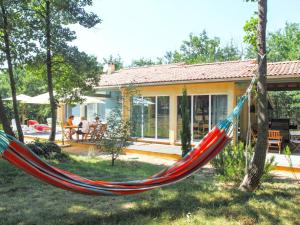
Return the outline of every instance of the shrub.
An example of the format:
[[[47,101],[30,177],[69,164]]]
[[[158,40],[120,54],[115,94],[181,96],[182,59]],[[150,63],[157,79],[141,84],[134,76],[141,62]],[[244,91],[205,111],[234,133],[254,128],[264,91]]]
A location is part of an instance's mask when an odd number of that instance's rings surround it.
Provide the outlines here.
[[[182,125],[182,129],[180,132],[182,148],[182,156],[184,157],[191,149],[191,137],[190,118],[190,114],[188,108],[188,100],[187,91],[185,87],[183,90],[181,107]]]
[[[111,165],[114,166],[115,161],[123,151],[126,146],[128,146],[129,142],[130,132],[130,123],[122,118],[122,115],[120,109],[116,109],[112,111],[107,119],[107,124],[108,124],[106,133],[104,138],[98,143],[97,142],[97,147],[111,155],[112,163]]]
[[[216,171],[217,177],[223,181],[231,181],[235,183],[241,182],[245,175],[246,171],[246,157],[245,153],[246,153],[244,144],[240,142],[236,145],[232,144],[229,145],[214,158],[211,162],[212,166],[214,167]],[[271,178],[270,173],[274,168],[274,156],[268,161],[266,161],[263,177],[262,178],[263,180]],[[248,157],[248,164],[252,158],[253,154],[253,148],[250,148],[248,152],[247,159]]]
[[[221,180],[227,181],[240,182],[245,174],[246,160],[246,158],[244,154],[245,147],[243,143],[239,143],[235,145],[231,144],[229,145],[215,157],[216,158],[211,161],[212,165],[216,170],[216,172],[218,176]],[[250,159],[251,154],[253,153],[249,152],[248,159]]]
[[[61,148],[55,143],[47,141],[41,141],[37,139],[37,140],[34,141],[26,145],[28,146],[33,152],[39,156],[43,157],[46,159],[55,159],[60,161],[64,161],[68,160],[68,155],[62,152]]]

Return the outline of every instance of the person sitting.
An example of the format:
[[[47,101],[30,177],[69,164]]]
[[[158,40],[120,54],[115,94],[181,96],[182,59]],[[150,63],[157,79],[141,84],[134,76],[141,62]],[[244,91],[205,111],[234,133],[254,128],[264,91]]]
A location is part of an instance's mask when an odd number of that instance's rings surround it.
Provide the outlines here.
[[[79,140],[79,135],[82,135],[82,141],[86,141],[87,137],[87,136],[89,133],[90,128],[89,123],[86,119],[85,117],[81,117],[81,121],[78,126],[78,129],[76,133],[77,133],[77,143]]]
[[[72,136],[77,132],[75,131],[77,130],[73,129],[77,127],[73,124],[74,116],[72,115],[70,115],[66,123],[66,128],[70,129],[69,130],[69,139],[72,140],[73,140],[73,137]]]

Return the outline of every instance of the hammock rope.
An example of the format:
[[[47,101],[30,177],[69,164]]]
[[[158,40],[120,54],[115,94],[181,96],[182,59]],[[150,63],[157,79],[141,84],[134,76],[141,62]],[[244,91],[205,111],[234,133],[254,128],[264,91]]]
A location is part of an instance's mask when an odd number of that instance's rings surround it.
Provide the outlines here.
[[[234,120],[240,113],[251,91],[256,78],[254,76],[246,92],[240,99],[234,109],[227,118],[217,124],[200,142],[197,146],[184,157],[173,165],[144,180],[139,180],[120,182],[114,182],[91,180],[52,166],[40,158],[25,145],[2,131],[0,131],[0,154],[2,158],[31,175],[54,186],[67,190],[84,194],[93,195],[126,195],[139,193],[179,182],[197,172],[213,158],[230,142],[231,138],[229,134]]]

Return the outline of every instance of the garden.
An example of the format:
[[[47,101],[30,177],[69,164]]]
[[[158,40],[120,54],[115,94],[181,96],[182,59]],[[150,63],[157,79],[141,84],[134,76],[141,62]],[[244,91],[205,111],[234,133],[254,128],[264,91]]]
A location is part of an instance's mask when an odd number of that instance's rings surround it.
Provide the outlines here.
[[[297,214],[300,209],[300,187],[298,181],[292,177],[280,176],[267,170],[259,189],[253,193],[242,192],[237,188],[244,175],[245,157],[241,154],[244,147],[240,144],[236,146],[229,145],[221,155],[212,162],[213,167],[207,166],[192,176],[179,183],[140,194],[125,196],[88,196],[70,192],[51,186],[32,177],[13,167],[5,161],[0,160],[0,224],[6,225],[25,224],[81,224],[214,224],[299,224],[299,218]],[[85,154],[75,154],[67,148],[63,150],[58,146],[50,142],[36,141],[28,145],[34,152],[54,166],[80,175],[90,179],[112,181],[126,181],[146,178],[156,173],[175,162],[171,160],[161,160],[148,156],[122,154],[113,167],[109,155],[91,149]]]

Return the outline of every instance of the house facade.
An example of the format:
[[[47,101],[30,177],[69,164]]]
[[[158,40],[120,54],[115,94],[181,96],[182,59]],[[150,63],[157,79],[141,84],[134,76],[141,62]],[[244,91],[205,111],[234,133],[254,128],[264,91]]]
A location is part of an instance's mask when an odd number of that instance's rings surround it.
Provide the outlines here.
[[[140,140],[147,141],[162,142],[171,144],[175,144],[180,141],[180,131],[182,126],[181,109],[182,92],[185,87],[187,89],[191,124],[192,141],[196,142],[202,139],[205,134],[219,121],[223,119],[233,110],[239,97],[243,95],[256,71],[257,65],[255,61],[233,61],[229,62],[190,65],[182,64],[176,64],[158,65],[135,68],[123,69],[114,73],[110,68],[111,73],[102,75],[100,83],[95,89],[96,94],[104,96],[102,104],[96,104],[88,106],[77,106],[77,113],[80,115],[85,115],[91,118],[97,114],[105,121],[110,112],[116,107],[122,107],[124,118],[129,119],[132,125],[131,132],[132,137]],[[300,61],[268,63],[268,89],[273,90],[300,90]],[[235,138],[239,137],[241,138],[245,137],[247,128],[248,114],[247,106],[245,106],[238,121],[234,134]]]

